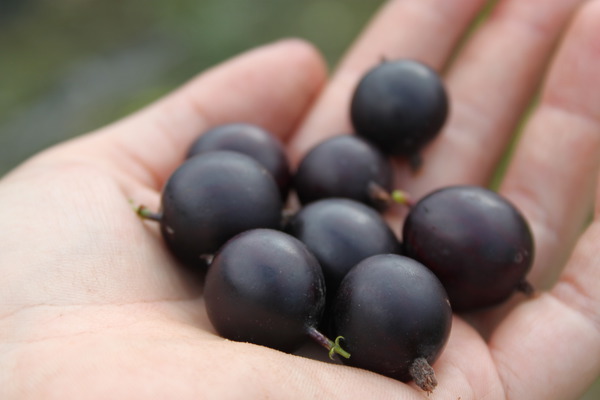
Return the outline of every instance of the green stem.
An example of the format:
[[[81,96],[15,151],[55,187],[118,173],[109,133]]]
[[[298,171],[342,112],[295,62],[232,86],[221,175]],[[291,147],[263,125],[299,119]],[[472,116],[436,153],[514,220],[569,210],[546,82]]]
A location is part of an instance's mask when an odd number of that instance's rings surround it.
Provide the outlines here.
[[[340,344],[340,340],[345,339],[341,336],[339,336],[333,341],[328,338],[314,327],[310,327],[307,332],[310,338],[323,347],[328,350],[330,359],[333,359],[335,353],[347,359],[350,358],[350,354],[342,348]]]
[[[408,207],[412,207],[414,203],[413,202],[410,196],[407,192],[398,189],[391,191],[391,199],[397,203],[404,205]]]
[[[374,182],[370,182],[368,187],[369,197],[379,203],[383,204],[387,206],[394,202],[408,207],[412,207],[413,203],[408,193],[400,189],[396,189],[391,192],[388,191],[380,185]]]
[[[137,215],[143,219],[157,221],[155,222],[160,222],[162,218],[162,213],[156,212],[154,212],[142,205],[136,206],[132,200],[129,201]]]

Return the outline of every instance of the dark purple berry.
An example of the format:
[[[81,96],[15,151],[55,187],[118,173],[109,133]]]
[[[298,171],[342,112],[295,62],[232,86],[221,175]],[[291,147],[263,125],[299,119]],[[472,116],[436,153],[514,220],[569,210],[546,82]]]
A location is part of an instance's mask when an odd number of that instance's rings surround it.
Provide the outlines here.
[[[403,381],[413,380],[424,390],[431,392],[437,383],[431,366],[440,355],[448,339],[452,322],[452,310],[443,286],[432,272],[418,262],[405,256],[391,254],[371,256],[358,264],[344,277],[333,304],[334,334],[344,337],[343,345],[352,355],[345,363]]]
[[[363,139],[354,135],[339,135],[322,142],[309,151],[301,161],[294,176],[294,187],[301,203],[306,204],[323,198],[336,197],[349,198],[372,206],[381,209],[387,206],[389,199],[380,197],[381,193],[386,195],[390,192],[392,185],[392,170],[390,162],[378,149]]]
[[[215,256],[206,277],[204,296],[208,317],[220,335],[231,340],[254,343],[288,352],[294,351],[309,338],[326,342],[321,344],[330,349],[337,345],[318,333],[315,328],[321,318],[325,302],[325,285],[320,265],[304,244],[295,238],[282,232],[268,229],[255,229],[239,234],[227,242]],[[340,348],[331,351],[344,353]]]
[[[405,221],[403,229],[403,238],[405,254],[420,261],[435,273],[445,286],[455,311],[470,311],[495,305],[502,302],[518,290],[531,290],[524,278],[532,266],[534,255],[534,240],[527,222],[520,212],[507,200],[491,190],[475,186],[450,186],[435,191],[424,197],[413,206]]]
[[[395,235],[381,215],[372,208],[364,204],[349,199],[335,198],[329,198],[310,203],[302,208],[291,218],[286,227],[286,231],[301,240],[317,258],[322,266],[326,281],[328,292],[334,293],[343,278],[353,266],[364,259],[373,255],[385,253],[397,253],[400,249],[400,245]]]
[[[447,93],[443,83],[437,72],[420,62],[408,59],[385,61],[368,71],[356,87],[351,102],[350,116],[356,133],[368,140],[387,154],[413,158],[418,157],[420,150],[438,134],[446,121],[449,105]]]
[[[282,143],[273,134],[258,126],[248,123],[231,123],[217,126],[203,133],[190,147],[188,153],[188,158],[203,152],[219,150],[227,150],[239,152],[252,157],[266,168],[273,176],[279,188],[284,200],[287,196],[291,182],[291,174],[288,160]]]
[[[282,203],[278,189],[271,175],[255,160],[240,153],[228,151],[215,151],[194,156],[183,163],[171,176],[163,189],[161,205],[162,215],[160,219],[161,231],[168,246],[176,256],[192,264],[197,264],[206,255],[214,253],[222,244],[238,233],[255,228],[280,228],[281,221]]]

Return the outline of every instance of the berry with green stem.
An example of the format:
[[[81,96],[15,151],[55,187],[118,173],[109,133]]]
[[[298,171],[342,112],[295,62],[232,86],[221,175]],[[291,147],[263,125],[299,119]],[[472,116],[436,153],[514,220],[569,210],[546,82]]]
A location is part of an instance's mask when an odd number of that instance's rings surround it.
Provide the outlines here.
[[[325,283],[319,262],[301,241],[283,232],[269,229],[254,229],[242,233],[229,240],[216,254],[206,276],[204,296],[208,317],[219,334],[228,339],[261,345],[292,353],[310,338],[328,350],[330,357],[336,354],[346,357],[350,356],[340,345],[340,339],[330,340],[317,330],[325,305]]]
[[[345,349],[353,355],[350,359],[342,359],[344,363],[365,369],[406,382],[412,380],[424,390],[430,392],[435,388],[436,381],[432,366],[443,350],[448,339],[452,322],[452,310],[443,286],[433,273],[419,262],[404,256],[391,254],[383,254],[369,257],[353,267],[343,280],[336,295],[332,310],[335,334],[344,337]]]

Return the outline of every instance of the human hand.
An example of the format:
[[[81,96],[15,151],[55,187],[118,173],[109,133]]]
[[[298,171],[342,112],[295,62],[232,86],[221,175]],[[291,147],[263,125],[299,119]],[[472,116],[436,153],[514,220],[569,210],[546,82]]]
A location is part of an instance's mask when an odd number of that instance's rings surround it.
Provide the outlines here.
[[[504,0],[498,11],[474,34],[451,64],[447,62],[465,29],[486,1],[480,0],[406,0],[388,2],[347,55],[326,86],[324,64],[313,48],[300,41],[284,41],[252,51],[205,73],[175,93],[122,121],[41,153],[0,180],[1,261],[0,296],[0,370],[0,397],[47,399],[271,398],[416,399],[425,395],[414,387],[362,370],[283,353],[250,344],[227,341],[217,336],[206,317],[200,285],[168,255],[155,226],[141,222],[130,208],[128,198],[157,210],[161,185],[182,160],[188,146],[198,133],[221,122],[244,121],[260,124],[287,141],[293,161],[326,136],[350,131],[347,113],[350,92],[362,73],[382,58],[413,57],[444,69],[453,108],[445,131],[424,151],[424,167],[414,176],[403,162],[397,162],[398,185],[417,198],[437,187],[454,183],[488,184],[546,68],[550,66],[537,108],[530,117],[499,190],[517,205],[530,221],[536,241],[536,262],[528,278],[539,288],[550,288],[531,299],[520,298],[494,311],[454,318],[451,336],[442,357],[434,364],[439,384],[429,399],[576,399],[600,372],[600,267],[596,261],[600,240],[600,219],[597,206],[594,221],[580,234],[600,196],[597,187],[600,156],[600,50],[598,46],[600,1],[541,2],[533,0]],[[549,61],[553,46],[562,34],[564,39],[556,57]],[[389,216],[396,228],[401,214]]]

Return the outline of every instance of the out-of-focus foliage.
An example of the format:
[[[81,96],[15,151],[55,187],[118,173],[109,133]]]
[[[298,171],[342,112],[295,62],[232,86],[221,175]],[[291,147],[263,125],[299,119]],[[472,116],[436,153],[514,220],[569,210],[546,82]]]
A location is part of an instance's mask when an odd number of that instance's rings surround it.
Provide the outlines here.
[[[171,0],[0,0],[0,175],[30,155],[52,144],[104,125],[146,104],[185,81],[200,71],[249,48],[285,37],[302,37],[314,43],[333,67],[347,46],[383,1],[345,0]]]

